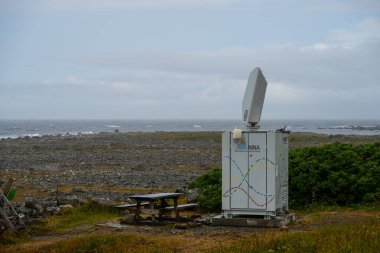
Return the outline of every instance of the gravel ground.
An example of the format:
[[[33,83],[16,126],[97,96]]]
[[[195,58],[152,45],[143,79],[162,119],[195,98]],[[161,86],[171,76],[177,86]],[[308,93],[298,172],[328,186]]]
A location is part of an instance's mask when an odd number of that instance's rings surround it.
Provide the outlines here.
[[[12,177],[16,180],[14,185],[23,186],[27,185],[38,190],[43,193],[54,193],[57,180],[60,186],[70,186],[74,188],[89,187],[99,187],[98,191],[92,188],[91,192],[100,194],[109,187],[121,189],[141,188],[175,190],[183,187],[200,175],[210,170],[221,162],[221,147],[219,133],[101,133],[93,135],[69,136],[47,136],[30,138],[4,139],[0,140],[0,171],[3,181],[7,178]]]

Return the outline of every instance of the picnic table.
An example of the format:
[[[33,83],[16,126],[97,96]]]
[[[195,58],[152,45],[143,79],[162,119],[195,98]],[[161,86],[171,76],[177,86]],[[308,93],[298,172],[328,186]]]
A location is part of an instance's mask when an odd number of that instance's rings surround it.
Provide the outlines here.
[[[140,214],[141,212],[149,214],[152,216],[152,221],[155,221],[156,214],[161,218],[166,213],[174,210],[175,214],[175,218],[178,219],[179,217],[179,209],[183,209],[197,206],[197,204],[192,204],[178,205],[178,198],[184,194],[182,193],[155,193],[151,194],[141,194],[129,196],[136,201],[135,220],[138,221],[140,220]],[[174,200],[173,201],[173,205],[169,205],[168,201],[166,201],[170,199]],[[147,208],[141,209],[144,203]],[[146,202],[150,204],[146,205]]]

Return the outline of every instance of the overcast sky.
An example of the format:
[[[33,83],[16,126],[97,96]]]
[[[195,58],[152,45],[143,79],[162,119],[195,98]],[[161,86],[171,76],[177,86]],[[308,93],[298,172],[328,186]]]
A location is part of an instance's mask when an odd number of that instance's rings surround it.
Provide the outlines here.
[[[380,0],[311,0],[305,1],[283,0],[54,0],[0,0],[0,119],[230,119],[240,119],[241,104],[249,72],[256,66],[260,66],[268,82],[268,86],[262,119],[380,119]]]

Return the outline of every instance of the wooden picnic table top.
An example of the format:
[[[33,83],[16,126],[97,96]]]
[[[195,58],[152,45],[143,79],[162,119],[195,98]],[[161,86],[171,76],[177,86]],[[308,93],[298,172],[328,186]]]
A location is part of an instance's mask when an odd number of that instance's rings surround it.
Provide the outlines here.
[[[130,196],[131,199],[142,200],[152,200],[159,199],[174,198],[178,197],[184,194],[182,193],[155,193],[151,194],[139,194]]]

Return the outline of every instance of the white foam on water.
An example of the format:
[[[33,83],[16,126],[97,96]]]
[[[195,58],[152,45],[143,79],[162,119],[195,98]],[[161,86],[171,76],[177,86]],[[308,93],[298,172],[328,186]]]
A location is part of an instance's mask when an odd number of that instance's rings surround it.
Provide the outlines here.
[[[113,128],[120,128],[120,126],[114,125],[105,125],[106,127]]]
[[[5,136],[0,136],[0,139],[15,139],[20,137],[21,136],[13,135],[3,135]]]
[[[92,131],[85,131],[80,133],[83,135],[90,135],[95,133]]]
[[[40,137],[42,136],[38,133],[33,133],[35,134],[25,134],[21,136],[23,137]]]

